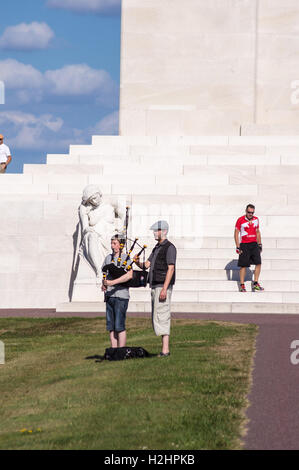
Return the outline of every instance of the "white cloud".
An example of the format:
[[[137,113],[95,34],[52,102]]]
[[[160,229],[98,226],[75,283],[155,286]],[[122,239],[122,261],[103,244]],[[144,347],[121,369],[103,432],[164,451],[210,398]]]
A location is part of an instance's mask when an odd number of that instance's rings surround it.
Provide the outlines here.
[[[120,11],[121,0],[48,0],[47,5],[52,8],[56,8],[68,10],[73,11],[79,13],[95,13],[114,14]]]
[[[24,64],[13,59],[7,59],[0,62],[0,75],[1,79],[5,84],[6,88],[15,89],[25,89],[40,88],[43,86],[44,80],[43,74],[31,65]]]
[[[0,46],[2,49],[15,50],[28,50],[45,49],[49,46],[50,42],[54,37],[54,33],[50,27],[44,22],[41,23],[37,22],[33,22],[29,24],[23,23],[13,26],[8,26],[0,38]]]
[[[117,111],[107,115],[92,127],[79,129],[69,126],[62,118],[48,114],[35,115],[31,113],[26,113],[14,110],[12,111],[0,112],[0,127],[5,129],[5,134],[7,137],[7,142],[11,148],[12,152],[16,149],[38,151],[59,153],[68,151],[69,145],[82,144],[86,144],[90,143],[91,135],[118,135],[118,113]]]
[[[98,70],[90,68],[87,64],[78,64],[76,65],[69,65],[57,70],[50,70],[45,73],[45,78],[48,83],[48,87],[51,93],[55,95],[86,95],[95,94],[102,89],[105,89],[111,80],[109,74],[104,70]]]
[[[61,132],[64,122],[60,117],[56,117],[50,114],[43,114],[39,116],[36,116],[30,113],[25,113],[17,111],[0,112],[0,125],[3,126],[5,125],[6,133],[10,136],[9,141],[10,145],[14,148],[28,149],[35,150],[46,148],[53,148],[53,139],[56,146],[57,133]]]
[[[14,99],[18,100],[19,104],[25,104],[31,101],[40,102],[46,97],[72,97],[77,100],[80,97],[91,97],[93,101],[104,105],[110,107],[115,95],[117,95],[117,88],[115,83],[107,71],[99,69],[94,69],[85,64],[78,64],[68,65],[56,70],[49,70],[43,73],[33,67],[34,66],[24,64],[13,59],[7,59],[0,62],[0,79],[5,85],[7,91],[13,90],[14,94]]]
[[[102,119],[97,123],[96,123],[94,127],[89,130],[90,134],[93,135],[118,135],[119,125],[119,113],[120,112],[116,111],[114,112],[109,114]]]

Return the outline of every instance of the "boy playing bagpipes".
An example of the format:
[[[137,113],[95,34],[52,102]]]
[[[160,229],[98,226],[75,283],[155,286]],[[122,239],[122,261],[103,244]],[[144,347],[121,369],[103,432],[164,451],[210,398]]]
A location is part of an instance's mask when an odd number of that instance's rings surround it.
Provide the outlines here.
[[[103,276],[102,290],[105,294],[106,310],[106,328],[110,335],[111,348],[122,347],[126,346],[126,329],[125,325],[126,319],[126,314],[130,297],[129,292],[129,287],[140,287],[146,285],[147,277],[147,273],[142,271],[133,271],[132,266],[133,262],[130,257],[136,243],[138,242],[136,238],[128,253],[122,252],[127,239],[118,235],[114,235],[111,239],[111,244],[112,254],[107,255],[102,266]],[[127,282],[118,283],[118,278],[125,276]],[[136,256],[139,258],[140,254],[146,249],[145,244]]]

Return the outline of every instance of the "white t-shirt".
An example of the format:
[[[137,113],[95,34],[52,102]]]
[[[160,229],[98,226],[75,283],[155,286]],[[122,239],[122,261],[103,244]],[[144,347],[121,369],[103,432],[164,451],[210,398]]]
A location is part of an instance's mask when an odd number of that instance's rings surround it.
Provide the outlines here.
[[[7,161],[8,156],[10,156],[11,155],[10,150],[8,146],[4,144],[0,144],[0,163],[6,163]]]

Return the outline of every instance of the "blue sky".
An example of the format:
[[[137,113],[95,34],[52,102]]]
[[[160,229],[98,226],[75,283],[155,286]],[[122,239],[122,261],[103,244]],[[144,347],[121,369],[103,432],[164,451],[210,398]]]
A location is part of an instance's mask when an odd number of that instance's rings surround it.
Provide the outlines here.
[[[118,124],[120,53],[120,0],[11,0],[2,5],[0,28],[0,80],[5,84],[5,103],[0,105],[0,131],[5,137],[5,142],[10,148],[14,160],[7,169],[9,173],[22,172],[23,163],[45,163],[47,153],[68,153],[69,144],[90,144],[92,134],[118,134]]]

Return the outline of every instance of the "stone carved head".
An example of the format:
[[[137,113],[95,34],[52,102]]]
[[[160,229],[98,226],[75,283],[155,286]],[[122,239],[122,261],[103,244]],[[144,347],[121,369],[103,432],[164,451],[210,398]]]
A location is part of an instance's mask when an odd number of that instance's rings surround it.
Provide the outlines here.
[[[91,184],[91,185],[86,186],[83,191],[82,200],[82,204],[85,205],[89,205],[89,204],[96,207],[100,205],[101,204],[102,196],[102,192],[99,186]]]

